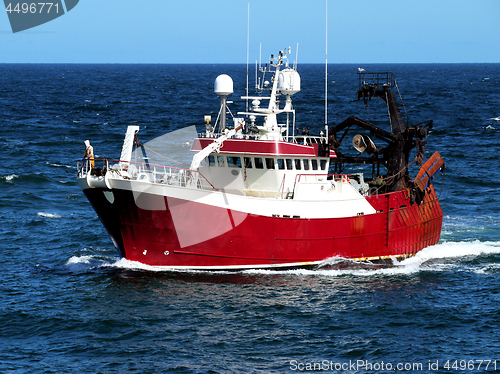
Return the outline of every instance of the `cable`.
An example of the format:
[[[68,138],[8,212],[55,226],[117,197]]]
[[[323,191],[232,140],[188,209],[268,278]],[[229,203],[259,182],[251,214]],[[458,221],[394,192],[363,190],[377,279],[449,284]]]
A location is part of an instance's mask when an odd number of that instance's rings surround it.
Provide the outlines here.
[[[180,165],[187,165],[187,164],[180,162],[177,161],[160,154],[151,149],[143,144],[139,142],[136,143],[141,146],[142,146],[148,150],[154,153],[159,156],[164,158],[168,160],[176,163]]]

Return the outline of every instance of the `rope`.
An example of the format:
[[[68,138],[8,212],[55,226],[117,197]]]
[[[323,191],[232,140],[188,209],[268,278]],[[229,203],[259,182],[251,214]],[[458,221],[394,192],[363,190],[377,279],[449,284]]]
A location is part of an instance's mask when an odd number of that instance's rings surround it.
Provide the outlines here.
[[[376,194],[378,191],[379,190],[387,184],[393,182],[394,179],[404,170],[408,168],[414,163],[417,161],[418,157],[417,155],[414,160],[410,163],[395,174],[386,178],[382,178],[382,181],[388,181],[383,185],[382,185],[375,190],[373,194]]]
[[[390,124],[391,131],[392,129],[392,120],[389,107],[389,104],[387,106],[388,115]],[[388,94],[387,90],[385,93],[386,97],[386,103],[390,103],[389,102],[388,95]]]
[[[443,178],[441,184],[441,189],[440,193],[438,197],[438,200],[442,199],[441,198],[441,193],[442,195],[445,179],[446,172],[445,174],[443,171],[442,175],[443,173]]]
[[[366,102],[365,100],[364,103],[368,119],[369,120],[371,121],[371,118],[367,103]]]
[[[160,154],[157,152],[151,149],[145,145],[141,143],[138,139],[137,135],[135,135],[135,139],[136,151],[138,146],[141,146],[150,151],[161,157],[162,157],[168,160],[176,163],[180,165],[187,165],[187,164],[180,162],[177,161]],[[136,157],[137,155],[137,150],[136,152]]]
[[[404,109],[407,120],[407,124],[409,122],[409,118],[405,107],[404,102],[403,100],[398,86],[397,83],[396,79],[394,77],[394,80],[396,87],[398,91],[399,96]]]
[[[177,161],[167,157],[158,153],[141,143],[138,144],[142,146],[144,146],[143,147],[159,156],[164,158],[168,160],[176,163],[180,165],[187,165],[187,164],[180,162]]]

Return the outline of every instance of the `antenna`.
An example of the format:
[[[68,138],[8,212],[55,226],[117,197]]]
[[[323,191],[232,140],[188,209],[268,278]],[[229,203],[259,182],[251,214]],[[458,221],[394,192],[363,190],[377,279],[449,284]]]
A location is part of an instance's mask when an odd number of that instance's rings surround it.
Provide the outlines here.
[[[249,95],[249,40],[250,24],[249,26],[250,18],[250,5],[248,2],[248,6],[247,25],[247,65],[246,84],[246,96],[248,97]],[[246,101],[246,110],[248,113],[248,99]]]
[[[258,87],[258,62],[256,59],[255,64],[255,89],[259,88]]]
[[[325,126],[329,125],[328,124],[328,120],[327,99],[328,77],[328,65],[327,61],[328,49],[328,0],[326,0],[326,25],[325,30],[326,28],[325,47]]]
[[[259,54],[259,72],[261,69],[261,55],[262,43],[260,43]]]
[[[296,70],[297,69],[298,59],[298,49],[299,43],[297,43],[296,52],[296,57],[294,65],[294,69]]]

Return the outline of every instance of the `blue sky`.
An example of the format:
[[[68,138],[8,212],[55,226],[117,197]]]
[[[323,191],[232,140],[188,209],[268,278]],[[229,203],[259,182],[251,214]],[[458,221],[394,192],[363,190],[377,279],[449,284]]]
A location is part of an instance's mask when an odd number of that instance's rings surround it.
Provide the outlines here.
[[[50,22],[16,34],[12,33],[6,11],[0,17],[0,63],[246,63],[247,53],[247,8],[250,3],[250,62],[254,63],[259,57],[259,43],[262,43],[262,60],[267,61],[270,54],[291,45],[293,54],[299,42],[299,63],[323,63],[325,58],[325,0],[288,1],[240,0],[80,0],[77,6],[66,14]],[[500,63],[500,0],[328,0],[328,63],[452,63],[475,62]]]

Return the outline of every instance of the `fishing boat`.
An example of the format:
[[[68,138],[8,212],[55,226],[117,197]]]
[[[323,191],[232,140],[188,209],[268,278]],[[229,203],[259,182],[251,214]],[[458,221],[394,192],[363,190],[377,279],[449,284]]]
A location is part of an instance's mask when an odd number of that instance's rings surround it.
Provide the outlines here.
[[[336,125],[322,125],[318,135],[310,135],[308,126],[298,131],[292,97],[301,91],[301,80],[296,66],[288,66],[288,49],[271,58],[270,63],[261,69],[262,77],[257,80],[255,96],[243,96],[248,108],[228,119],[228,96],[233,93],[233,79],[224,73],[216,78],[213,91],[220,97],[220,108],[216,121],[206,115],[203,130],[194,136],[191,149],[193,155],[189,167],[179,167],[172,163],[153,163],[145,156],[137,162],[137,155],[142,145],[138,139],[139,126],[128,126],[120,159],[89,160],[83,158],[78,165],[78,183],[102,222],[121,257],[144,264],[172,269],[222,270],[316,268],[337,257],[358,261],[391,261],[412,256],[424,248],[439,243],[443,215],[432,181],[444,167],[443,158],[436,152],[424,162],[424,147],[433,121],[413,126],[404,121],[396,95],[397,87],[394,73],[359,72],[357,98],[366,102],[372,98],[380,98],[387,104],[390,132],[353,116]],[[346,139],[351,139],[358,156],[350,156],[342,149]],[[421,166],[413,178],[408,171],[417,164]],[[343,172],[351,164],[355,172]],[[348,136],[355,128],[361,133]],[[410,162],[410,152],[417,154]],[[163,150],[168,158],[169,148]]]

